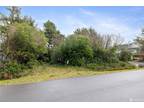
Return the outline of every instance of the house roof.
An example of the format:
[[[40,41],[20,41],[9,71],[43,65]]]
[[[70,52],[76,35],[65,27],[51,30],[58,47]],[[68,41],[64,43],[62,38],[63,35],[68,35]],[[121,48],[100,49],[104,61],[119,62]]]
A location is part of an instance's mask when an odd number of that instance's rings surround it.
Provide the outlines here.
[[[140,47],[140,45],[138,43],[134,42],[133,43],[125,44],[119,46],[120,49],[126,49],[124,48],[129,49],[139,49]]]

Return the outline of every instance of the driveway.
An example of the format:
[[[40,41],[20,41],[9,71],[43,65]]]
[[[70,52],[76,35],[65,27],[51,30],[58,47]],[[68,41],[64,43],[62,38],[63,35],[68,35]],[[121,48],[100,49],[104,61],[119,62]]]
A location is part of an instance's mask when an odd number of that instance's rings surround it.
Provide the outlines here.
[[[136,70],[138,71],[124,72],[116,73],[104,75],[88,77],[74,78],[65,79],[59,80],[55,80],[44,82],[32,84],[19,85],[9,86],[0,86],[0,101],[24,101],[28,102],[30,101],[34,101],[41,102],[39,101],[48,102],[63,102],[67,101],[72,102],[89,102],[87,101],[94,102],[117,102],[124,101],[122,102],[135,101],[143,101],[144,103],[144,70]]]

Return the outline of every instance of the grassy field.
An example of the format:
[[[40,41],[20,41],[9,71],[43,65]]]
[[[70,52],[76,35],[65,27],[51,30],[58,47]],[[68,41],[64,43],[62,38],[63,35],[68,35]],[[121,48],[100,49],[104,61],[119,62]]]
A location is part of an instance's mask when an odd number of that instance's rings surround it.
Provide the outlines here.
[[[10,85],[23,84],[39,82],[44,81],[57,79],[68,78],[77,77],[86,76],[99,75],[111,73],[118,72],[123,72],[127,70],[107,71],[96,71],[84,68],[76,67],[71,67],[61,66],[57,66],[41,65],[43,66],[38,66],[33,69],[34,70],[30,70],[28,71],[32,71],[31,74],[28,75],[17,79],[7,80],[2,80],[0,81],[0,85]]]

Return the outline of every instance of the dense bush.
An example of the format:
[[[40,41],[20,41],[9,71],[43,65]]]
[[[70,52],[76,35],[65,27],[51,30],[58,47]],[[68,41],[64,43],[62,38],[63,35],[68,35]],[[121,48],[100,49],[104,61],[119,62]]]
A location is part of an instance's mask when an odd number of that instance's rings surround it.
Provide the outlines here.
[[[132,60],[132,53],[130,53],[130,52],[126,50],[122,50],[119,56],[119,59],[122,61],[126,62]]]
[[[52,49],[48,48],[47,52],[45,53],[43,53],[39,54],[38,58],[36,59],[41,62],[48,63],[51,61],[51,57]]]
[[[27,52],[22,52],[18,51],[14,53],[13,56],[16,61],[21,64],[27,64],[28,62],[36,59],[35,55],[31,53]]]
[[[34,27],[33,27],[26,23],[14,23],[16,24],[9,25],[7,29],[8,29],[8,37],[5,42],[5,48],[3,49],[6,55],[8,55],[10,60],[16,60],[20,62],[24,62],[24,63],[29,61],[29,59],[33,59],[35,55],[36,58],[38,55],[47,51],[47,40],[43,33]]]
[[[54,49],[56,50],[53,51],[52,58],[52,62],[55,63],[65,64],[69,65],[73,65],[80,66],[88,63],[91,58],[93,57],[93,53],[89,39],[86,37],[78,35],[74,35],[67,37],[67,38],[61,45]]]
[[[102,63],[114,63],[119,61],[117,56],[115,52],[115,49],[106,49],[98,48],[94,48],[93,50],[94,54],[93,61],[95,63],[99,63],[97,64]]]
[[[23,71],[26,67],[24,65],[18,64],[19,63],[12,61],[14,62],[6,62],[0,65],[0,79],[8,79],[17,78],[23,75],[24,74]]]
[[[35,66],[41,65],[39,64],[41,63],[37,60],[29,60],[31,61],[27,62],[28,63],[24,65],[29,69],[31,69]]]

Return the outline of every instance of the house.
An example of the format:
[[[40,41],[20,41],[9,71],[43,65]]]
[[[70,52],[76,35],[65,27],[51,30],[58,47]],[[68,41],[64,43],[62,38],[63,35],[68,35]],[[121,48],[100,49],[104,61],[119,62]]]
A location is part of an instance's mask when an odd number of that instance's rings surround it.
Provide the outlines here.
[[[134,59],[132,60],[140,61],[144,61],[144,52],[142,52],[141,47],[141,45],[135,42],[127,44],[124,44],[120,46],[119,45],[118,52],[119,53],[123,50],[127,50],[133,54],[132,58]]]
[[[134,42],[132,42],[132,43],[120,45],[118,49],[119,54],[122,50],[127,50],[133,54],[133,55],[138,54],[142,53],[141,52],[141,47],[138,43]]]

